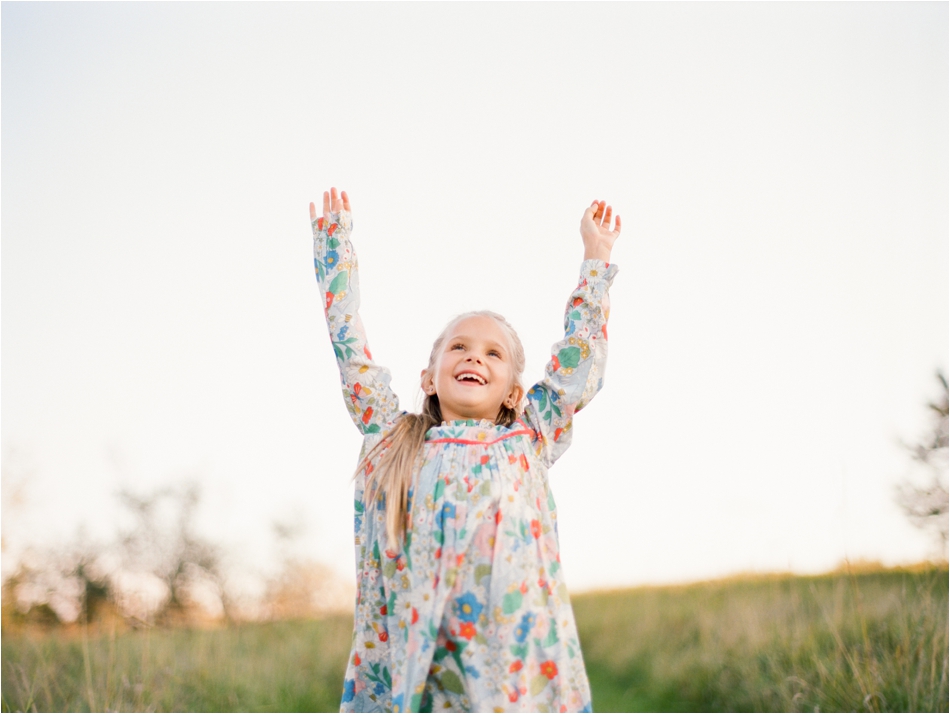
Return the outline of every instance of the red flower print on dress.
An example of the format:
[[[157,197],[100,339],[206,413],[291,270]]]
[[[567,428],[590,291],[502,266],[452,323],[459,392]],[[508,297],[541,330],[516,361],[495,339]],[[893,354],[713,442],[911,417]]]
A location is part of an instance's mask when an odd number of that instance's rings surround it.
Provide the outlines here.
[[[338,226],[338,224],[334,223],[329,226],[329,227],[327,231],[328,235],[332,236],[336,230]]]
[[[467,622],[462,622],[459,632],[460,636],[470,641],[476,634],[476,629],[473,623]]]
[[[558,668],[554,661],[548,660],[540,664],[540,673],[550,680],[557,676],[558,672]]]
[[[523,664],[521,660],[516,660],[509,668],[509,673],[515,673],[519,671],[523,668]]]
[[[381,642],[386,642],[388,639],[388,633],[385,631],[383,631],[378,633],[378,637]]]
[[[541,526],[539,520],[536,519],[531,521],[530,525],[530,529],[532,536],[536,539],[540,538],[541,532]]]
[[[319,231],[322,231],[324,227],[325,223],[325,218],[321,217],[317,219],[317,227]]]
[[[366,411],[364,412],[362,417],[362,421],[364,425],[369,424],[372,417],[373,411],[373,407],[368,407]]]

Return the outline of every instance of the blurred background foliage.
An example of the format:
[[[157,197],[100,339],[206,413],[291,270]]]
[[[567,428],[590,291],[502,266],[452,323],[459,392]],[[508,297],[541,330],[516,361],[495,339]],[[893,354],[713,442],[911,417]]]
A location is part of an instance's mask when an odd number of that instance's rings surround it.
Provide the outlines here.
[[[946,559],[948,543],[948,470],[948,413],[950,409],[950,398],[947,376],[939,371],[936,376],[940,384],[937,396],[927,404],[932,428],[915,443],[903,444],[912,456],[915,467],[897,488],[897,501],[911,522],[919,528],[930,531],[935,538],[935,554]]]
[[[110,542],[93,541],[81,530],[70,543],[23,550],[3,584],[3,631],[23,626],[68,627],[108,624],[122,629],[180,626],[215,626],[243,621],[317,617],[351,608],[351,587],[325,565],[297,554],[295,546],[303,534],[303,526],[277,522],[273,524],[272,567],[266,572],[248,572],[240,554],[199,534],[195,522],[201,493],[195,481],[142,493],[123,490],[116,495],[128,517]]]
[[[4,579],[2,591],[2,710],[7,711],[337,711],[352,632],[352,588],[326,566],[300,556],[295,546],[305,531],[299,523],[273,523],[273,569],[254,575],[251,589],[239,555],[199,535],[195,520],[201,494],[196,484],[188,482],[144,493],[122,491],[117,496],[128,518],[110,542],[95,541],[81,531],[68,545],[24,550]],[[752,574],[683,586],[645,587],[577,595],[574,606],[597,711],[948,711],[948,614],[947,515],[948,393],[946,376],[939,372],[940,392],[927,406],[932,428],[908,447],[910,465],[894,494],[911,523],[933,534],[934,559],[914,566],[887,568],[877,563],[844,563],[837,571],[820,576]],[[7,505],[17,505],[15,488]]]

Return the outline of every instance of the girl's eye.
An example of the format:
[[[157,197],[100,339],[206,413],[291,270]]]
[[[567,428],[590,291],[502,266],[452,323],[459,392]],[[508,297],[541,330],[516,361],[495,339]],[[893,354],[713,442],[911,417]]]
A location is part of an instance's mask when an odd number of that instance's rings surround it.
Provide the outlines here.
[[[501,357],[500,353],[494,350],[492,350],[487,354],[492,355],[493,355],[496,357]]]
[[[464,347],[465,346],[460,343],[457,343],[453,345],[451,349],[454,350],[459,349],[463,349]]]

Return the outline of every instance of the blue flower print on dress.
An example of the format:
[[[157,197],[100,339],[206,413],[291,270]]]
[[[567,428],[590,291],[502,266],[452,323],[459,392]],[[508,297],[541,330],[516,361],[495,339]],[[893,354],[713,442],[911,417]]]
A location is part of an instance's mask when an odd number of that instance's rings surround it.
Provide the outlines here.
[[[536,616],[532,613],[529,612],[524,614],[518,626],[515,628],[514,635],[516,642],[523,643],[534,626],[536,622]]]
[[[449,519],[454,519],[456,516],[456,506],[446,501],[436,517],[436,527],[441,531],[445,526],[445,521]]]
[[[344,689],[342,701],[345,703],[352,701],[355,697],[355,679],[346,679],[344,683]]]
[[[483,605],[479,603],[474,593],[468,592],[456,599],[457,615],[458,619],[464,622],[477,622],[479,616],[483,609]]]
[[[403,712],[403,694],[401,693],[392,698],[392,710],[395,712]]]

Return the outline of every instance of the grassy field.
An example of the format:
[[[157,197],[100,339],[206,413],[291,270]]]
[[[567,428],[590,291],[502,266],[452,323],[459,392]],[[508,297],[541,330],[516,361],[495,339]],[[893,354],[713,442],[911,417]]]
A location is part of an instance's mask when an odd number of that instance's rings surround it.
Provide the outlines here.
[[[948,573],[945,567],[807,576],[745,577],[679,587],[642,588],[576,596],[574,604],[597,711],[948,711]],[[2,711],[337,711],[351,631],[351,617],[337,617],[320,621],[247,624],[226,629],[72,633],[4,631],[2,645]]]
[[[805,577],[752,577],[669,588],[641,589],[577,596],[574,605],[597,711],[948,711],[948,573],[946,567],[912,572],[898,570]]]

